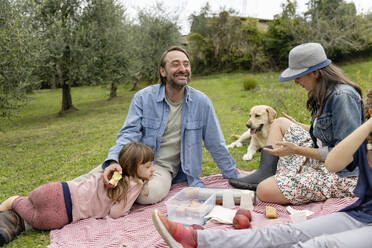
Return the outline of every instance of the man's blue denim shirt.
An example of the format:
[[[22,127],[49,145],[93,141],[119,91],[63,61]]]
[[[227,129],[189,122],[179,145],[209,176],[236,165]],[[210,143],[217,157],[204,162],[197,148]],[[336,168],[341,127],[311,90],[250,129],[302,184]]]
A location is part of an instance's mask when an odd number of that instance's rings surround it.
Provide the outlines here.
[[[183,171],[186,175],[189,186],[201,187],[205,185],[200,179],[202,168],[202,141],[204,141],[204,146],[211,154],[221,171],[224,178],[237,178],[236,165],[228,150],[212,104],[209,98],[203,93],[189,86],[186,86],[184,98],[182,104],[181,131],[181,166]],[[116,141],[116,145],[111,148],[103,165],[103,169],[107,167],[109,161],[113,160],[118,161],[118,155],[123,146],[128,143],[134,141],[143,143],[152,148],[155,152],[155,162],[159,152],[160,143],[168,121],[169,107],[165,100],[165,86],[157,84],[145,88],[136,93],[133,98],[125,121],[123,127],[119,130]]]
[[[343,84],[337,84],[332,92],[328,96],[322,112],[317,119],[314,127],[312,127],[315,119],[311,119],[311,127],[310,132],[316,148],[316,138],[322,141],[323,146],[319,150],[319,154],[324,161],[328,154],[339,142],[345,138],[362,124],[364,120],[363,109],[363,102],[361,97],[355,89],[349,85]],[[357,176],[359,172],[357,165],[355,162],[360,160],[354,157],[354,161],[344,169],[336,173],[341,176]],[[318,111],[316,110],[311,114],[313,115]],[[359,155],[356,152],[354,156]]]

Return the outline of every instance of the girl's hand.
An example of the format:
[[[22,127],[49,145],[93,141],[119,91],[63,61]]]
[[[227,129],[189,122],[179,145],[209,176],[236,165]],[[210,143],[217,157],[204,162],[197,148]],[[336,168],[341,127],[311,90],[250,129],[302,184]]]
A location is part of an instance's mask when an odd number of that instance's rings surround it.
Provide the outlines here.
[[[298,146],[292,143],[288,142],[277,142],[274,147],[273,149],[268,148],[264,148],[264,150],[275,156],[287,156],[291,155],[296,154],[296,150]]]
[[[294,123],[298,125],[299,123],[292,117],[283,112],[282,111],[282,116]]]
[[[104,171],[102,176],[103,176],[104,183],[107,188],[114,188],[114,185],[110,184],[109,182],[114,172],[117,171],[121,174],[122,174],[122,169],[120,165],[121,164],[115,163],[117,162],[112,162]]]

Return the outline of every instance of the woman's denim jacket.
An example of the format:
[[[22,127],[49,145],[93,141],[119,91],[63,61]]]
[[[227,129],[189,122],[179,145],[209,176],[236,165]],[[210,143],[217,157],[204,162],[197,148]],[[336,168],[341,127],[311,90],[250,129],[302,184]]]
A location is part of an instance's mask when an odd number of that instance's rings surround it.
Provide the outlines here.
[[[314,142],[315,148],[320,148],[318,149],[319,154],[324,161],[328,154],[336,145],[353,131],[361,125],[364,120],[363,111],[363,102],[361,97],[353,87],[345,84],[338,84],[335,88],[329,95],[326,100],[325,105],[321,113],[317,118],[312,118],[311,123],[310,134]],[[340,176],[357,176],[359,172],[355,161],[359,160],[358,158],[354,158],[354,160],[344,169],[336,173]],[[322,143],[322,147],[318,147],[315,139],[319,139]],[[312,117],[317,113],[318,109],[315,109],[312,113]],[[353,156],[357,156],[356,152]],[[314,123],[315,119],[316,119],[315,126]]]

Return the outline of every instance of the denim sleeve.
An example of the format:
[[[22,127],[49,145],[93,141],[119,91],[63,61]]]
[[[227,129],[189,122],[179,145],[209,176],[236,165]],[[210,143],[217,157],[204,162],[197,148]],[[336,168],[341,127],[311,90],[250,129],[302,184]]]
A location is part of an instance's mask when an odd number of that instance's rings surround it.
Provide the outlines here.
[[[203,134],[204,144],[206,148],[211,154],[214,160],[220,169],[224,178],[236,178],[237,176],[236,165],[234,160],[231,156],[227,148],[222,131],[219,125],[217,117],[211,101],[208,98],[208,105],[206,125],[204,127]]]
[[[101,165],[104,170],[109,164],[109,162],[113,160],[118,162],[118,156],[123,146],[130,142],[137,142],[141,140],[142,134],[141,130],[142,130],[141,122],[143,113],[142,108],[143,106],[141,97],[137,93],[133,98],[129,109],[127,117],[122,127],[119,131],[117,137],[115,145],[109,149],[108,155],[103,164]]]
[[[336,145],[345,138],[357,128],[361,125],[362,121],[362,112],[360,100],[356,99],[356,97],[351,95],[347,93],[342,93],[340,94],[336,94],[332,97],[331,101],[332,111],[332,119],[334,139],[334,144],[323,148],[319,150],[319,155],[325,160],[328,154],[333,148]]]

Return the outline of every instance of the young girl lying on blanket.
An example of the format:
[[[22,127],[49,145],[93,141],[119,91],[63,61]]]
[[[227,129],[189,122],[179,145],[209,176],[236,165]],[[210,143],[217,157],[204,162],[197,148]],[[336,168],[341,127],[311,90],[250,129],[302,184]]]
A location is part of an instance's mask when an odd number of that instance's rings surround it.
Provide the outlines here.
[[[232,230],[228,231],[218,230],[196,230],[191,227],[187,228],[180,224],[168,220],[156,210],[153,213],[153,221],[156,228],[166,242],[172,247],[233,247],[235,248],[242,247],[335,247],[351,248],[356,247],[361,248],[366,247],[371,247],[372,239],[372,150],[368,149],[368,161],[366,151],[366,139],[372,132],[372,117],[343,140],[329,153],[325,162],[326,168],[332,172],[343,170],[355,157],[359,158],[356,162],[359,168],[359,178],[354,193],[359,199],[354,203],[338,212],[328,215],[316,218],[297,224],[277,225],[269,228],[257,229]],[[368,95],[370,102],[372,99],[372,90]],[[372,106],[368,111],[368,116],[372,115]],[[360,156],[354,156],[356,152]]]
[[[102,171],[94,173],[88,178],[78,182],[54,182],[43,185],[31,192],[28,197],[18,196],[11,197],[4,201],[0,206],[0,211],[13,210],[21,216],[24,220],[35,228],[42,230],[46,230],[57,229],[69,224],[85,218],[102,218],[106,216],[113,218],[117,218],[127,214],[141,191],[144,184],[153,176],[154,168],[152,164],[154,157],[154,153],[152,149],[141,143],[132,142],[122,148],[119,155],[119,162],[122,168],[123,178],[119,180],[117,186],[111,189],[105,188],[103,181]],[[9,242],[9,240],[3,240],[3,244]],[[0,235],[4,239],[4,235]]]

